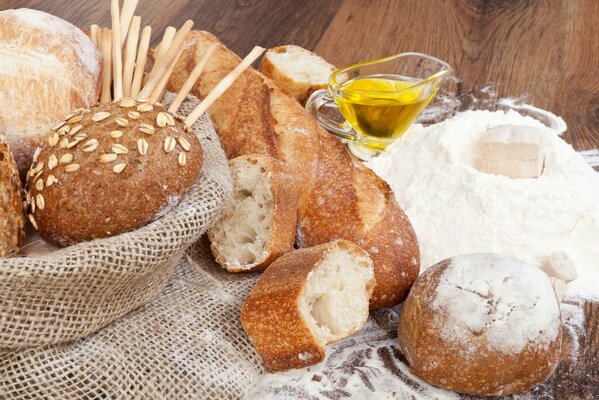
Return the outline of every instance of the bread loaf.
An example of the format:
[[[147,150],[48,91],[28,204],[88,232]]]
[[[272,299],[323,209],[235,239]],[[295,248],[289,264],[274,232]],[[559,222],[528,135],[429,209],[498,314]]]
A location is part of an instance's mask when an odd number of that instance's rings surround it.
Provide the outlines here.
[[[264,56],[260,69],[262,73],[271,79],[298,101],[304,105],[314,90],[325,89],[328,85],[329,77],[336,68],[321,57],[299,46],[291,45],[286,45],[269,49]]]
[[[252,153],[264,154],[283,160],[292,174],[299,193],[297,243],[300,247],[309,247],[341,238],[354,242],[369,253],[374,262],[377,285],[371,299],[371,308],[392,306],[403,300],[419,272],[419,250],[414,231],[387,184],[351,156],[344,145],[325,131],[296,100],[282,92],[273,82],[253,69],[244,72],[230,89],[210,108],[209,112],[229,158]],[[213,55],[192,91],[194,95],[203,98],[231,70],[239,63],[239,58],[221,44]],[[194,31],[188,37],[188,41],[169,83],[170,90],[178,90],[209,44],[219,42],[212,34]]]
[[[14,155],[23,179],[31,163],[34,152],[52,127],[66,115],[78,108],[91,106],[98,98],[100,85],[101,55],[86,35],[76,27],[59,18],[40,11],[27,9],[0,11],[0,94],[0,130],[5,132],[7,141]]]
[[[208,232],[212,251],[216,260],[222,267],[231,272],[262,270],[280,256],[292,250],[295,239],[295,232],[297,217],[297,193],[293,180],[284,163],[271,157],[260,155],[247,155],[238,157],[229,161],[234,187],[234,197],[221,219]]]
[[[98,105],[70,115],[50,132],[36,156],[27,178],[28,199],[30,203],[30,219],[45,240],[63,246],[117,234],[139,228],[159,217],[177,202],[198,178],[203,158],[201,146],[195,134],[178,119],[170,115],[162,105],[125,99],[118,102]]]
[[[5,142],[4,134],[0,133],[0,257],[4,257],[16,253],[19,249],[23,238],[25,221],[24,218],[22,196],[22,189],[16,164],[8,145]]]
[[[368,318],[368,303],[374,284],[374,275],[372,262],[364,251],[350,242],[340,240],[333,242],[291,252],[283,256],[268,267],[244,303],[241,313],[242,324],[261,357],[267,370],[273,372],[312,365],[325,359],[325,345],[341,340],[359,330]]]
[[[410,292],[401,312],[398,333],[400,348],[415,375],[436,386],[467,394],[495,396],[511,394],[528,389],[546,380],[558,365],[561,346],[560,309],[550,281],[546,274],[537,267],[513,258],[496,254],[472,254],[448,259],[429,268],[420,276]]]

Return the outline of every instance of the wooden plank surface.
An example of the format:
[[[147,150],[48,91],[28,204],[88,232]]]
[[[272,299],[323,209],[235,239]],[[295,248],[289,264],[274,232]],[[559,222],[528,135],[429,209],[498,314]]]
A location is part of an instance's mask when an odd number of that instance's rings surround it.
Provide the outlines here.
[[[303,0],[143,0],[139,11],[143,25],[152,24],[154,45],[167,25],[180,26],[188,17],[196,22],[195,28],[211,31],[236,52],[244,54],[257,44],[267,47],[283,44],[295,44],[314,50],[337,66],[407,51],[418,51],[434,55],[450,63],[460,79],[459,89],[464,92],[476,90],[490,84],[500,97],[526,97],[527,102],[552,111],[564,118],[570,129],[563,137],[579,150],[599,148],[599,0],[514,1],[470,0],[465,1],[421,0]],[[577,363],[565,357],[551,383],[556,399],[584,399],[599,398],[599,305],[588,302],[586,306],[586,335],[581,342]],[[109,1],[65,0],[0,0],[0,9],[27,7],[43,10],[64,18],[82,27],[95,23],[107,26],[110,18]]]

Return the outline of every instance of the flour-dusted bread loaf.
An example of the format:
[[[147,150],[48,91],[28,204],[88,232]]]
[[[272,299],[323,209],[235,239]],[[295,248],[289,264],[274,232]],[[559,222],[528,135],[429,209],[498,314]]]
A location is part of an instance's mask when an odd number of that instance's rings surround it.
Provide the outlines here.
[[[5,142],[4,134],[0,133],[0,257],[4,257],[16,253],[19,249],[23,238],[25,221],[24,219],[22,195],[22,188],[17,167],[9,147]]]
[[[28,9],[0,11],[0,94],[0,130],[5,132],[7,140],[16,159],[22,178],[30,166],[35,149],[39,146],[51,127],[75,109],[90,106],[98,99],[100,86],[101,55],[91,41],[81,30],[64,20],[40,11]]]
[[[365,252],[353,243],[342,240],[332,242],[309,248],[296,250],[286,254],[269,266],[249,295],[242,308],[241,319],[243,326],[262,359],[267,370],[273,372],[296,368],[301,368],[318,363],[324,359],[326,345],[340,340],[358,331],[368,318],[369,301],[374,285],[374,274],[371,260]]]
[[[317,90],[327,88],[330,76],[336,68],[321,57],[299,46],[291,45],[286,45],[269,49],[266,53],[261,64],[260,71],[270,78],[302,104],[305,104],[311,93]]]
[[[279,257],[293,249],[297,218],[297,193],[293,180],[284,163],[274,158],[257,154],[238,157],[229,161],[234,187],[233,199],[220,221],[208,231],[212,251],[217,261],[222,267],[231,272],[236,272],[262,270]]]
[[[350,155],[346,148],[338,139],[327,133],[295,99],[282,92],[272,81],[253,69],[247,69],[209,110],[210,114],[228,157],[233,158],[245,154],[258,153],[268,155],[284,161],[292,174],[299,194],[297,244],[301,247],[308,247],[342,238],[353,242],[368,252],[374,263],[377,284],[370,302],[372,308],[392,306],[402,301],[419,273],[419,249],[415,234],[409,221],[397,203],[392,192],[387,184]],[[191,92],[202,99],[230,71],[239,64],[239,58],[221,43]],[[170,90],[176,90],[182,85],[189,73],[210,44],[219,42],[212,34],[194,31],[189,35],[187,44],[170,80]]]
[[[203,158],[201,145],[194,133],[177,118],[169,114],[162,105],[123,99],[115,103],[102,104],[69,115],[66,120],[54,127],[35,156],[35,160],[27,177],[27,188],[30,207],[29,219],[45,240],[63,246],[117,234],[139,228],[158,218],[175,205],[198,178]]]
[[[413,373],[435,386],[467,394],[498,396],[523,391],[545,381],[558,365],[561,346],[561,326],[559,305],[548,276],[538,268],[517,259],[495,254],[470,254],[445,260],[429,268],[419,277],[403,307],[398,330],[400,348],[407,360]]]

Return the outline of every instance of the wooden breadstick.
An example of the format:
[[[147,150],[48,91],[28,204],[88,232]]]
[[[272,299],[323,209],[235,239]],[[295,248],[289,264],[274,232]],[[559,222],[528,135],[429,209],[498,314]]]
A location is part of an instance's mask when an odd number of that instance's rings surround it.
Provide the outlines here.
[[[117,101],[122,98],[123,91],[122,82],[122,62],[120,27],[120,13],[119,0],[112,0],[111,5],[112,29],[112,48],[113,70],[113,100]]]
[[[99,28],[97,24],[92,24],[90,27],[90,37],[92,41],[92,42],[96,47],[96,48],[100,49],[98,35]]]
[[[151,26],[147,26],[143,29],[142,33],[138,51],[134,74],[130,93],[130,97],[137,99],[139,93],[141,89],[142,82],[147,56],[151,35]]]
[[[158,102],[162,95],[170,78],[179,59],[185,47],[185,43],[182,43],[177,52],[175,58],[168,67],[166,71],[160,79],[157,84],[154,90],[150,96],[150,102]]]
[[[191,30],[193,26],[193,21],[187,20],[183,25],[179,31],[176,34],[170,47],[163,58],[155,65],[150,74],[148,81],[142,90],[139,95],[142,98],[149,98],[155,89],[162,77],[167,71],[168,68],[178,54],[180,47],[184,45],[185,38]]]
[[[111,54],[112,42],[111,44],[112,37],[111,30],[107,28],[101,28],[101,40],[103,60],[103,70],[102,85],[100,101],[102,103],[107,103],[111,101],[111,77],[112,61]]]
[[[135,16],[132,20],[129,29],[126,43],[124,60],[123,75],[123,97],[130,97],[131,93],[132,80],[134,71],[136,54],[138,42],[141,18],[139,16]]]
[[[128,31],[129,31],[133,16],[139,0],[124,0],[123,6],[120,15],[120,28],[121,42],[120,44],[122,48],[128,35]]]
[[[173,101],[168,110],[171,114],[175,114],[184,100],[191,90],[203,71],[207,63],[215,51],[218,47],[218,43],[212,43],[206,50],[206,51],[200,60],[196,65],[185,82],[182,86],[174,101]]]
[[[187,117],[184,122],[187,126],[191,127],[203,114],[236,80],[265,50],[264,48],[257,46],[241,61],[241,63],[219,82],[202,101]]]
[[[156,48],[154,60],[154,66],[158,63],[161,58],[163,58],[166,53],[170,47],[172,43],[174,37],[176,33],[176,28],[170,26],[165,29],[162,40]]]

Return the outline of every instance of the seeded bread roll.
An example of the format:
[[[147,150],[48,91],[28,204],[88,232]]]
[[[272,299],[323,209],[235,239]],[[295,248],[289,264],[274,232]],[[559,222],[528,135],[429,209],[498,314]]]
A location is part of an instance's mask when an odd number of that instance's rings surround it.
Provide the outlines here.
[[[5,142],[4,134],[0,133],[0,257],[4,257],[15,253],[19,250],[23,237],[25,220],[24,220],[21,183],[17,167],[12,154]]]
[[[273,372],[305,367],[322,361],[325,356],[325,345],[338,341],[358,331],[368,319],[369,301],[375,283],[373,264],[367,253],[354,244],[343,239],[332,242],[287,253],[268,267],[244,303],[241,313],[241,320],[245,330],[259,353],[267,370]]]
[[[561,346],[560,311],[557,299],[548,276],[537,267],[513,258],[496,254],[471,254],[445,260],[427,269],[413,286],[402,310],[398,331],[400,348],[415,375],[436,386],[466,394],[496,396],[514,393],[528,389],[546,380],[558,366]]]
[[[117,234],[139,228],[159,217],[177,202],[198,178],[203,158],[201,146],[195,134],[177,118],[168,113],[162,105],[138,102],[131,99],[123,99],[116,103],[104,104],[76,112],[54,128],[36,154],[34,163],[27,177],[28,198],[30,205],[29,219],[45,240],[63,246]]]
[[[236,272],[262,270],[279,257],[292,250],[295,239],[297,216],[297,193],[293,180],[284,163],[271,157],[260,155],[248,155],[238,157],[229,161],[234,185],[234,198],[219,222],[208,231],[212,251],[217,261],[222,267],[231,272]]]

